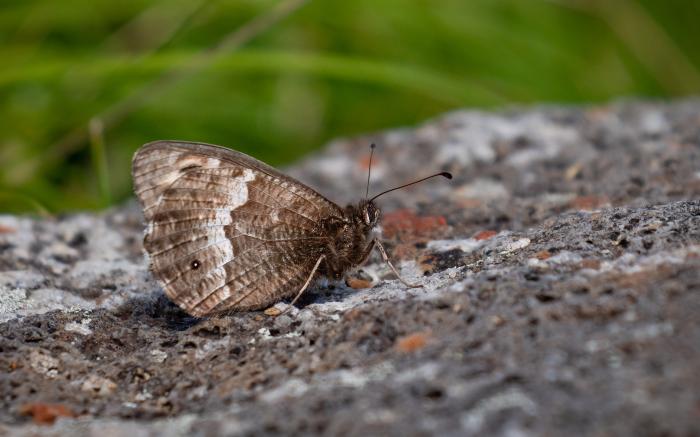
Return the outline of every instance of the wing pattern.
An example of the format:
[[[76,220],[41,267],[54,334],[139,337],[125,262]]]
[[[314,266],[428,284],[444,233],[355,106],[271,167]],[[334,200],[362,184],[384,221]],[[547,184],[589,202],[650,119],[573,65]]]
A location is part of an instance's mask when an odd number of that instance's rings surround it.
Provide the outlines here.
[[[200,316],[227,311],[262,308],[296,292],[307,278],[326,245],[324,237],[319,231],[319,222],[328,216],[343,217],[343,211],[335,204],[308,187],[269,166],[242,153],[216,146],[198,143],[162,141],[144,145],[134,156],[132,171],[135,191],[142,205],[147,225],[144,246],[151,258],[151,270],[163,286],[168,297],[190,314]]]

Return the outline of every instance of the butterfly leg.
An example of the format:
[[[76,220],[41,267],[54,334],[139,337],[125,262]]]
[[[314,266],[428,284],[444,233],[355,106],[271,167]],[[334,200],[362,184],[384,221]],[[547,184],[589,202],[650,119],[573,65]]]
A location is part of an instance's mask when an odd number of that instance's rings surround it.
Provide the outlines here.
[[[422,287],[422,284],[412,284],[403,279],[397,270],[394,266],[390,261],[385,249],[378,239],[375,238],[374,241],[376,245],[380,252],[383,259],[387,264],[400,282],[401,282],[405,285],[410,288],[417,288]]]
[[[363,256],[362,254],[361,260],[358,264],[358,266],[361,266],[365,264],[370,256],[375,244],[375,239],[373,239],[367,246],[364,251]]]
[[[309,276],[306,281],[302,287],[298,292],[292,301],[278,316],[278,317],[284,314],[291,309],[299,298],[309,285],[313,278],[321,263],[325,257],[325,255],[321,255],[314,266]]]

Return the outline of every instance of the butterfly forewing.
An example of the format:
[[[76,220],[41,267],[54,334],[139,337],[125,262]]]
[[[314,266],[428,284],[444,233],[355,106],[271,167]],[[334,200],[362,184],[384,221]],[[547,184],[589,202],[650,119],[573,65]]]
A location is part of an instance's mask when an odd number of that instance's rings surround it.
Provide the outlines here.
[[[142,205],[147,224],[144,246],[151,258],[151,270],[163,285],[168,296],[176,303],[191,314],[199,316],[230,310],[262,308],[297,291],[311,273],[314,264],[326,246],[319,224],[325,217],[342,217],[342,209],[311,189],[261,162],[239,152],[207,144],[163,141],[145,145],[136,153],[133,163],[134,189]]]

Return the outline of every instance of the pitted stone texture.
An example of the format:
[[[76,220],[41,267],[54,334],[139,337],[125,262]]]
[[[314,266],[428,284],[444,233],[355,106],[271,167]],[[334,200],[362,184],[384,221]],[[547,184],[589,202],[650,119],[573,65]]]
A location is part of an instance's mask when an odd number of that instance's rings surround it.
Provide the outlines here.
[[[250,435],[270,434],[513,435],[699,435],[700,326],[700,101],[684,101],[670,104],[630,103],[592,108],[534,108],[492,113],[460,110],[419,126],[336,143],[289,170],[333,200],[356,200],[365,190],[367,143],[378,143],[372,188],[374,192],[433,171],[450,170],[457,176],[451,185],[436,180],[381,199],[387,244],[407,280],[424,282],[424,288],[405,289],[375,255],[364,269],[374,288],[356,290],[332,282],[318,285],[289,312],[277,318],[258,312],[204,320],[191,318],[168,301],[150,276],[141,253],[142,224],[134,204],[96,215],[83,214],[48,220],[4,216],[0,220],[0,433],[19,435],[142,435],[185,434]],[[35,425],[22,412],[37,404],[59,404],[79,418],[61,418],[51,427]]]

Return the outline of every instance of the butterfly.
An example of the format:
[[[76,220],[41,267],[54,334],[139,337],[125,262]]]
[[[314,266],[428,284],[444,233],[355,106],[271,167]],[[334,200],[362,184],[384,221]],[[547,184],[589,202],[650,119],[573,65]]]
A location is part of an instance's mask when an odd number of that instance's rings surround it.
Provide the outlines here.
[[[224,147],[201,143],[173,141],[155,141],[142,146],[133,156],[132,173],[135,193],[143,209],[146,227],[143,245],[150,258],[150,269],[172,301],[191,315],[199,317],[235,311],[255,310],[265,308],[285,298],[295,296],[291,307],[316,277],[339,279],[348,271],[364,263],[375,246],[397,277],[408,287],[418,286],[404,281],[390,261],[376,233],[381,214],[374,201],[378,196],[402,187],[397,187],[343,208],[297,180],[250,156]],[[436,176],[452,177],[444,171],[404,186]]]

